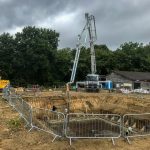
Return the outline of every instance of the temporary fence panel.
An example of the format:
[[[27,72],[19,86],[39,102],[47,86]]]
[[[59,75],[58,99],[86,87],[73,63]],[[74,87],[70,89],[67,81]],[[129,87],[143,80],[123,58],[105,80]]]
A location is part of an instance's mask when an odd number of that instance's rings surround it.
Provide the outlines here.
[[[13,109],[16,109],[18,112],[16,105],[17,105],[18,97],[17,95],[9,95],[8,98],[9,100],[8,101],[11,106],[15,108]]]
[[[31,125],[32,123],[32,109],[30,105],[26,102],[18,95],[17,96],[14,92],[13,94],[11,93],[9,88],[5,88],[3,92],[3,98],[7,100],[9,104],[10,105],[14,108],[27,123],[27,124]]]
[[[133,137],[142,136],[146,136],[150,135],[150,113],[145,113],[141,114],[127,114],[123,116],[123,126],[122,124],[123,136],[126,137]]]
[[[46,132],[48,132],[56,136],[63,136],[64,134],[64,122],[65,118],[64,114],[59,112],[53,111],[49,109],[35,108],[33,108],[32,111],[32,119],[33,125],[34,127],[45,131]]]
[[[66,137],[71,139],[74,138],[112,138],[110,139],[119,138],[121,135],[121,116],[114,114],[92,114],[70,113],[72,114],[68,114],[66,120]]]
[[[8,100],[9,96],[9,88],[7,87],[3,89],[3,93],[2,97],[7,100]]]
[[[14,97],[11,97],[11,103],[14,104],[14,107],[18,113],[19,112],[21,115],[22,113],[23,102],[22,98],[21,98],[18,96]]]
[[[23,100],[22,101],[22,117],[26,120],[27,124],[32,126],[32,108],[28,103]]]

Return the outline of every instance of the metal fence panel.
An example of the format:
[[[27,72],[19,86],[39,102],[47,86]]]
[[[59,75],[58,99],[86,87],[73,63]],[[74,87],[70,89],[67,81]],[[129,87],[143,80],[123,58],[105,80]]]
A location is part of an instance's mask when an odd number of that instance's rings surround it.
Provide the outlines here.
[[[51,109],[34,108],[32,110],[32,120],[34,124],[32,125],[36,128],[44,130],[46,132],[48,132],[54,135],[63,136],[64,134],[64,122],[65,118],[64,114],[59,112],[53,111],[49,110]]]
[[[15,109],[17,110],[17,113],[18,111],[21,115],[22,113],[23,102],[22,98],[21,98],[18,96],[14,97],[15,98],[11,97],[11,102],[15,105]]]
[[[9,99],[8,100],[9,96],[9,88],[7,87],[5,88],[4,88],[2,92],[3,92],[3,93],[2,97],[6,100],[8,101]]]
[[[28,124],[32,126],[32,108],[28,103],[23,100],[22,101],[22,109],[21,107],[22,111],[21,114],[22,112],[22,117],[25,119]]]
[[[10,89],[6,87],[3,91],[3,98],[7,100],[9,104],[10,105],[14,108],[27,123],[28,124],[30,124],[31,126],[32,122],[32,109],[30,105],[26,102],[18,95],[14,94],[16,93],[11,93],[11,90]]]
[[[9,101],[8,101],[11,106],[12,106],[18,111],[16,108],[16,105],[18,100],[18,96],[16,95],[9,95]]]
[[[133,137],[142,136],[146,136],[150,135],[150,113],[145,113],[141,114],[127,114],[123,116],[123,126],[122,124],[123,136],[126,137]]]
[[[119,138],[121,135],[121,116],[114,114],[78,114],[80,113],[73,114],[73,113],[67,115],[66,124],[66,137],[71,138]]]

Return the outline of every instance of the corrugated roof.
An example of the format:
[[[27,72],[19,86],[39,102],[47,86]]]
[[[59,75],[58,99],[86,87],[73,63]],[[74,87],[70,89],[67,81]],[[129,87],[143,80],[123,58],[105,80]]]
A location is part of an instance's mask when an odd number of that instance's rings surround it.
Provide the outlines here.
[[[122,76],[123,77],[124,77],[131,80],[135,81],[139,80],[140,81],[150,81],[150,72],[141,72],[127,71],[114,71],[114,73],[115,73]]]

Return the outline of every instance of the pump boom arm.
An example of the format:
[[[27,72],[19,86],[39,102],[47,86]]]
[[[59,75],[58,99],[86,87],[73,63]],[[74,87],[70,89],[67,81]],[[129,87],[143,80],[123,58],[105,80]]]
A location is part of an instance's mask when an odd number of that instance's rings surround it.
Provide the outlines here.
[[[87,30],[89,34],[90,52],[91,56],[91,73],[94,74],[96,73],[96,62],[95,57],[94,42],[96,41],[97,37],[96,33],[95,18],[93,15],[89,15],[87,12],[85,15],[86,20],[86,24],[83,29],[81,33],[78,37],[78,42],[76,50],[75,59],[73,65],[72,73],[71,76],[69,84],[70,84],[74,83],[76,72],[77,67],[79,59],[81,47],[82,46],[82,42],[81,42],[83,35],[83,33]],[[85,40],[86,42],[86,37]]]

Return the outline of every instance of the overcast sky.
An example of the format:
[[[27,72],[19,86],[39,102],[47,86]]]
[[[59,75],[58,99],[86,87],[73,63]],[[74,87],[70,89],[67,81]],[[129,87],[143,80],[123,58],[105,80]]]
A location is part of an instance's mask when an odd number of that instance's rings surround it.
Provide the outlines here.
[[[20,30],[24,27],[30,25],[49,28],[54,29],[60,33],[60,38],[59,47],[62,48],[66,47],[70,47],[74,48],[76,46],[77,36],[83,28],[85,24],[85,19],[84,15],[86,11],[87,12],[94,15],[96,19],[97,34],[98,38],[96,44],[106,44],[109,48],[113,50],[120,46],[120,44],[130,41],[137,42],[150,43],[150,0],[0,0],[0,33],[7,32],[13,34]]]

